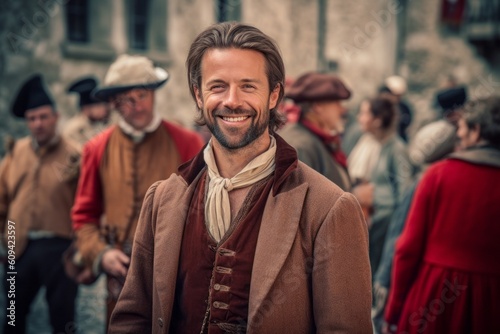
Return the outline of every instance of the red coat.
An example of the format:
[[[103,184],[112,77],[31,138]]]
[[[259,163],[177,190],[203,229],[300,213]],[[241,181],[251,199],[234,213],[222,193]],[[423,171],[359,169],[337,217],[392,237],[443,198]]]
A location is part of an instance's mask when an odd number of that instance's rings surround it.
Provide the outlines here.
[[[418,186],[403,233],[397,243],[392,279],[393,285],[389,298],[385,316],[388,324],[398,324],[397,333],[500,333],[500,165],[495,166],[473,163],[456,159],[448,159],[432,166],[426,173]]]
[[[159,157],[156,164],[148,167],[140,168],[141,173],[148,173],[147,177],[137,175],[137,182],[126,182],[125,178],[123,187],[110,189],[110,182],[117,182],[109,179],[102,179],[101,168],[101,162],[117,127],[112,127],[94,138],[85,145],[78,188],[72,212],[73,227],[76,232],[79,250],[86,265],[95,264],[95,260],[106,246],[101,237],[100,226],[100,217],[106,212],[107,224],[115,229],[115,242],[120,241],[131,240],[134,234],[136,221],[142,200],[146,191],[153,182],[167,177],[172,173],[176,171],[177,165],[187,161],[197,154],[203,145],[201,137],[193,132],[167,122],[163,121],[161,125],[172,140],[176,156],[169,158],[165,156]],[[121,192],[114,195],[105,202],[105,189],[107,185],[109,192],[121,190]],[[129,174],[138,173],[140,164],[137,162],[133,164],[137,170],[126,169]],[[160,145],[167,145],[163,142],[158,142],[158,153],[162,150]],[[147,147],[151,151],[151,142]],[[122,166],[123,170],[128,167]],[[125,159],[134,159],[130,157]]]

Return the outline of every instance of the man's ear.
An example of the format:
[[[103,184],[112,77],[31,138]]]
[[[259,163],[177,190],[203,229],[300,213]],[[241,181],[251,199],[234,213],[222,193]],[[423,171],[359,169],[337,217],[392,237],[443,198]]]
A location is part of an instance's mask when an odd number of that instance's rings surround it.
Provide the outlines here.
[[[194,93],[196,100],[197,105],[200,110],[202,109],[203,105],[203,100],[201,96],[201,92],[197,85],[193,86]]]
[[[271,92],[269,100],[269,109],[272,109],[276,107],[277,106],[277,102],[282,88],[281,84],[278,83]]]
[[[479,124],[475,124],[472,129],[471,127],[470,129],[470,133],[471,139],[475,142],[473,143],[477,143],[481,140],[480,133],[480,126]]]

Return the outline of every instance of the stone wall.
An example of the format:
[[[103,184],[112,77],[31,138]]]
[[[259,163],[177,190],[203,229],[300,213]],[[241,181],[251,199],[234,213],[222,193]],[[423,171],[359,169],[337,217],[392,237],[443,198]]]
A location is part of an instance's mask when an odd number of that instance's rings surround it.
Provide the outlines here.
[[[409,80],[409,98],[417,113],[417,119],[431,118],[430,102],[443,76],[451,73],[470,87],[474,95],[491,94],[499,81],[490,68],[460,34],[444,33],[437,22],[439,7],[435,0],[358,0],[349,2],[338,0],[288,0],[284,1],[242,0],[242,21],[257,26],[276,40],[281,48],[288,76],[295,77],[307,71],[322,70],[338,73],[353,90],[353,97],[347,106],[355,113],[360,100],[375,93],[385,77],[398,72]],[[0,4],[0,138],[9,133],[18,137],[26,132],[23,122],[14,120],[10,115],[10,103],[20,84],[35,71],[43,73],[55,98],[63,120],[76,113],[76,97],[65,93],[66,86],[78,77],[91,74],[102,80],[109,65],[118,54],[128,52],[125,13],[125,0],[106,2],[93,1],[104,7],[92,8],[93,27],[99,43],[88,57],[86,52],[69,52],[65,40],[65,24],[61,6],[68,0],[4,0]],[[195,106],[189,94],[184,63],[190,43],[201,30],[215,21],[215,2],[202,0],[168,0],[156,15],[165,19],[156,22],[155,29],[165,29],[165,51],[146,53],[169,71],[172,79],[158,92],[157,101],[164,117],[190,126],[195,113]],[[401,45],[397,43],[402,37],[407,41]],[[401,59],[397,55],[402,50],[405,58]],[[326,24],[320,27],[321,17]]]

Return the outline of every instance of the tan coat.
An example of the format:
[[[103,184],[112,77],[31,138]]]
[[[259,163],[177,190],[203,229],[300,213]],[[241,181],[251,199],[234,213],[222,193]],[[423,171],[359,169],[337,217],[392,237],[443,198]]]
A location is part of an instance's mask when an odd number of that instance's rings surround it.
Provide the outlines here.
[[[63,138],[59,137],[46,147],[35,150],[30,136],[17,141],[12,151],[7,154],[0,166],[0,218],[1,230],[5,232],[7,219],[15,222],[15,246],[16,258],[21,255],[26,245],[28,231],[42,231],[51,232],[60,237],[71,238],[72,234],[70,211],[73,204],[78,179],[80,154],[78,149],[71,143]]]
[[[271,191],[264,211],[256,249],[250,289],[248,323],[248,333],[372,333],[370,314],[371,302],[371,278],[368,255],[367,229],[359,205],[353,196],[347,193],[301,162],[284,182],[275,196]],[[147,192],[135,238],[131,265],[125,285],[111,320],[110,333],[168,333],[172,314],[180,248],[186,216],[196,181],[188,185],[182,176],[172,175],[168,180],[154,184]]]

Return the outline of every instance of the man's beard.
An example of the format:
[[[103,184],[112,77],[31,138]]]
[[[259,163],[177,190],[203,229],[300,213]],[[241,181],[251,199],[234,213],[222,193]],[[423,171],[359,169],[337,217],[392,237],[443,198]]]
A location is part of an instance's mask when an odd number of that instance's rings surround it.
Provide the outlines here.
[[[269,110],[263,110],[262,119],[259,124],[256,117],[257,113],[253,110],[246,110],[240,109],[232,110],[227,108],[223,108],[212,111],[213,120],[206,120],[206,124],[211,133],[222,146],[227,149],[237,149],[245,147],[252,143],[262,135],[269,126]],[[228,116],[249,115],[252,120],[250,127],[246,131],[238,142],[231,142],[228,136],[226,136],[220,127],[217,121],[220,115]],[[238,128],[231,128],[227,131],[235,134],[242,130]]]

